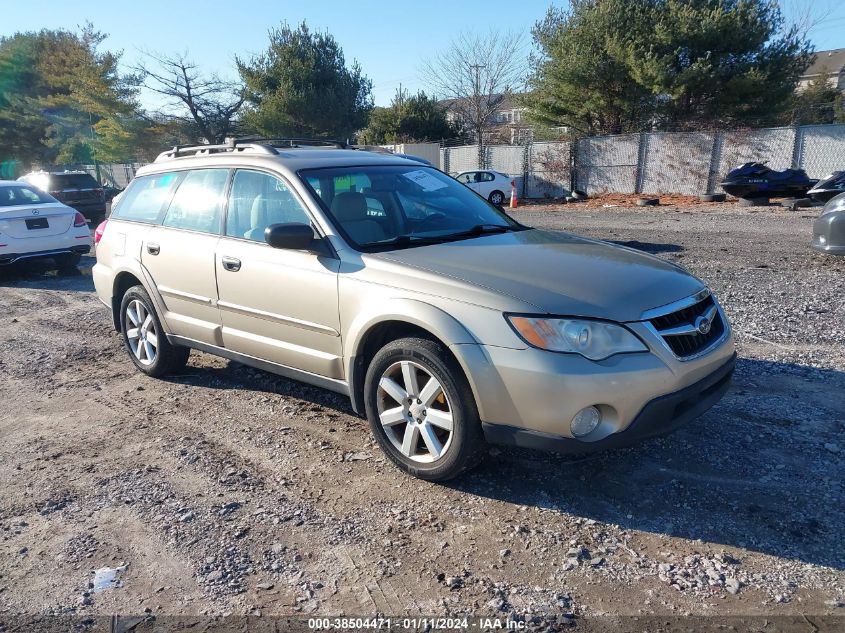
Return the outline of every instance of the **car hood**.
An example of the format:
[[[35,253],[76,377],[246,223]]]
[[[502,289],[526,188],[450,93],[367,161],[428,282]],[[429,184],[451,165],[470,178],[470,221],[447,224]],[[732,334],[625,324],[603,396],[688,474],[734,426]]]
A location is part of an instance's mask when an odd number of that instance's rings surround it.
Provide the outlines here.
[[[369,255],[415,269],[449,277],[536,307],[537,311],[558,315],[590,317],[622,321],[639,321],[643,312],[692,295],[703,288],[704,283],[674,264],[636,250],[568,234],[534,229]]]

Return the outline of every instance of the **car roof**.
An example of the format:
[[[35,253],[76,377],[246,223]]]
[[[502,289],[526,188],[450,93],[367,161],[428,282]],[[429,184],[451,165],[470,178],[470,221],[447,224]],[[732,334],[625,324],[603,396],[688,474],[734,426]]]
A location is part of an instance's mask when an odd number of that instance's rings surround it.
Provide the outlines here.
[[[283,171],[294,172],[304,169],[363,166],[388,165],[427,167],[418,161],[402,158],[389,154],[350,149],[296,148],[276,148],[276,153],[237,151],[228,151],[205,154],[200,152],[172,158],[160,158],[155,162],[140,168],[137,173],[138,176],[176,170],[214,166],[282,168]]]

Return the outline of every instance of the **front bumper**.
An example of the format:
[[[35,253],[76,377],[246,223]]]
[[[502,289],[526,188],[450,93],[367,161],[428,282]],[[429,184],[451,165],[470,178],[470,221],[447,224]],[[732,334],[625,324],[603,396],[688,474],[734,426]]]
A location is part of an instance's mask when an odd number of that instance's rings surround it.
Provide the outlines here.
[[[647,438],[665,435],[701,415],[718,402],[727,392],[735,366],[736,358],[735,352],[727,362],[707,376],[691,385],[669,394],[655,398],[646,404],[635,418],[625,429],[593,442],[588,442],[534,430],[506,425],[483,423],[485,438],[489,443],[512,445],[526,448],[566,453],[579,453],[603,450],[631,445]]]

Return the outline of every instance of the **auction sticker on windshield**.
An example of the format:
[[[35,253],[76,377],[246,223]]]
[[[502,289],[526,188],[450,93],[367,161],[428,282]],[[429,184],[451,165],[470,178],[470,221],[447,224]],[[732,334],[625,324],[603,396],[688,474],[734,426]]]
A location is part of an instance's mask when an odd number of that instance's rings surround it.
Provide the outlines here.
[[[421,187],[424,191],[432,191],[443,188],[448,186],[448,184],[441,181],[430,174],[423,170],[416,170],[407,173],[401,174],[406,178],[412,181]]]

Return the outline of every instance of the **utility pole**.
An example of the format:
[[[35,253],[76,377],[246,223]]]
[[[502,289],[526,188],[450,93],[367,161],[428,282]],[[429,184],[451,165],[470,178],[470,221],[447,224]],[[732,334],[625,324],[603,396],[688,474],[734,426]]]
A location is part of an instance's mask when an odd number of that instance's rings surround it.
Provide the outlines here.
[[[480,70],[486,68],[486,65],[470,64],[469,67],[474,70],[475,74],[474,94],[473,99],[473,105],[475,112],[475,131],[477,136],[478,158],[478,169],[484,169],[483,150],[483,143],[482,138],[484,123],[482,115],[483,108],[481,107],[480,80]]]

